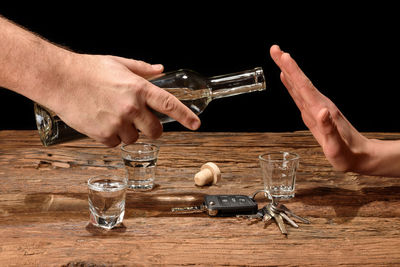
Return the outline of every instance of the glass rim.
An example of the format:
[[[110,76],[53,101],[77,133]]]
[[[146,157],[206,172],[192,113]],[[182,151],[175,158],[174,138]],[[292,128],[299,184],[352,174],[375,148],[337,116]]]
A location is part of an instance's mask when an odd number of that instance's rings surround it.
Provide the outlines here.
[[[272,152],[268,152],[261,154],[258,156],[259,160],[264,161],[272,162],[289,161],[294,161],[300,159],[300,157],[297,153],[293,152],[283,151],[270,151]],[[286,154],[292,156],[288,159],[281,158],[277,159],[267,159],[263,156],[270,155],[283,155]]]
[[[120,148],[123,152],[129,153],[144,154],[148,154],[156,152],[159,152],[160,146],[156,144],[152,143],[140,142],[135,142],[137,143],[127,144],[122,144]],[[143,146],[143,147],[147,146],[152,148],[152,150],[130,150],[126,148],[129,146],[136,146],[134,145]]]
[[[91,177],[87,180],[87,184],[90,190],[91,189],[97,191],[104,191],[102,190],[98,190],[102,188],[99,188],[92,183],[93,181],[101,178],[110,179],[114,178],[114,180],[117,180],[123,182],[123,186],[116,188],[113,190],[109,190],[109,192],[122,190],[128,187],[129,185],[129,181],[127,177],[113,174],[101,174],[103,175],[99,175]]]

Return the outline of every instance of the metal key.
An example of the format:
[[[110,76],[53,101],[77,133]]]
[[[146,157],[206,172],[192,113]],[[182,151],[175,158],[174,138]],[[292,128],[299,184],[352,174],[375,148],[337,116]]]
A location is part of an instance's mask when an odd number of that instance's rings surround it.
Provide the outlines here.
[[[272,218],[272,217],[268,212],[266,209],[266,213],[264,215],[262,220],[263,220],[265,227],[269,221],[270,223],[270,221]]]
[[[284,212],[280,212],[279,214],[281,215],[283,219],[284,219],[290,224],[294,227],[297,228],[299,227],[296,222],[295,222],[287,216]]]
[[[281,233],[287,235],[288,233],[283,220],[280,214],[273,211],[272,210],[269,205],[267,205],[267,209],[269,214],[273,217],[278,225],[279,229],[280,229]]]
[[[303,222],[304,223],[308,224],[312,223],[308,220],[295,214],[283,204],[279,203],[278,202],[276,206],[275,204],[275,208],[280,211],[286,213],[286,214],[295,218]]]
[[[294,227],[297,228],[299,227],[293,220],[286,215],[286,213],[278,209],[272,204],[267,204],[270,206],[271,210],[275,212],[275,213],[279,213],[282,217],[284,219],[290,224]]]

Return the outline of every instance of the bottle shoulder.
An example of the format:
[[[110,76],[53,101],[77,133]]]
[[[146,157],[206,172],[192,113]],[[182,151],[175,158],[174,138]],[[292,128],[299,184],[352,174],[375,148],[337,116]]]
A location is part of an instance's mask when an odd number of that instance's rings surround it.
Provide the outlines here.
[[[200,79],[205,80],[206,78],[202,75],[196,71],[189,69],[179,69],[179,70],[168,72],[165,73],[166,77],[168,75],[172,75],[179,79]]]
[[[192,70],[188,69],[180,69],[178,70],[164,73],[159,76],[149,81],[162,88],[180,88],[199,89],[203,89],[208,88],[208,80],[200,74]]]

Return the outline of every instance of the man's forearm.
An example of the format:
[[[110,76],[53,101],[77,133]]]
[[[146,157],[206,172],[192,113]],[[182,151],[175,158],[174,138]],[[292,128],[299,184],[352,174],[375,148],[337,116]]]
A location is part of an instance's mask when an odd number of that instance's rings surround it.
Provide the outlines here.
[[[16,25],[4,18],[0,16],[0,86],[7,88],[38,102],[47,102],[47,99],[51,98],[57,89],[57,85],[61,83],[63,79],[63,70],[68,64],[71,52],[56,46],[34,34]]]

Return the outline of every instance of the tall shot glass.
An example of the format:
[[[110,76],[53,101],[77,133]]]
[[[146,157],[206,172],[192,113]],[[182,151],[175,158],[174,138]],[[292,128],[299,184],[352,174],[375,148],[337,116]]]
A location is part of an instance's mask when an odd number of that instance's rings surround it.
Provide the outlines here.
[[[263,178],[264,184],[264,188],[269,198],[274,201],[285,200],[293,198],[295,195],[296,175],[299,162],[299,155],[295,153],[287,152],[269,152],[260,155],[259,160]]]
[[[159,150],[159,146],[155,144],[139,142],[137,143],[121,145],[121,149],[122,157],[124,163],[128,178],[128,188],[134,190],[144,191],[153,190],[156,173],[156,167],[158,156]]]
[[[108,175],[98,175],[100,176],[93,177],[88,180],[89,198],[88,196],[90,215],[90,221],[93,225],[107,229],[111,229],[121,223],[123,220],[125,212],[125,205],[126,189],[128,185],[127,178],[122,176]]]

